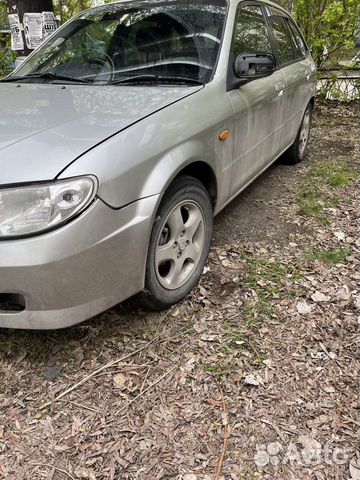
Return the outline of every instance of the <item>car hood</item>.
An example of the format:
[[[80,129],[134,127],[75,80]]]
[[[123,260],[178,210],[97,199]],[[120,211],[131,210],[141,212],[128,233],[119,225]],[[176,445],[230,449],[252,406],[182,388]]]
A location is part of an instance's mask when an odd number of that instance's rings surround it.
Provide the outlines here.
[[[66,166],[84,153],[103,141],[153,113],[197,91],[203,87],[143,86],[101,86],[37,84],[0,83],[0,185],[23,182],[49,180],[55,178]]]

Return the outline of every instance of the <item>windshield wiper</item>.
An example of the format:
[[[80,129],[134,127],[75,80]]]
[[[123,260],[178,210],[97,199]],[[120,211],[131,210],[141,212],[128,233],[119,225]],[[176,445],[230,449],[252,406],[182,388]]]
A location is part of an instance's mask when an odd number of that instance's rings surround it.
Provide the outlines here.
[[[186,77],[167,76],[163,76],[147,74],[140,75],[112,80],[104,84],[109,85],[115,85],[125,83],[123,84],[130,83],[144,83],[148,82],[161,83],[187,84],[196,85],[204,85],[204,83],[199,80]]]
[[[3,82],[18,82],[23,80],[32,79],[43,79],[64,81],[68,82],[85,83],[93,83],[89,80],[85,79],[81,79],[70,77],[60,75],[50,72],[45,72],[41,73],[35,73],[22,76],[10,76],[0,81]]]

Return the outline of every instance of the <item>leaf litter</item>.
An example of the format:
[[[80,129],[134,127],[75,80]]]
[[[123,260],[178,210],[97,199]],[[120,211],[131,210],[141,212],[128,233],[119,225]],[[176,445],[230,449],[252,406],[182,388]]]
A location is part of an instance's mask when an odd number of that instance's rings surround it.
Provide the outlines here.
[[[294,168],[276,164],[228,207],[215,221],[214,245],[199,285],[187,299],[167,312],[159,313],[143,312],[129,303],[112,309],[90,321],[62,332],[47,333],[4,331],[0,333],[0,476],[10,479],[135,479],[212,480],[275,479],[359,479],[359,429],[358,404],[359,342],[358,335],[359,301],[358,180],[339,188],[325,178],[320,196],[337,199],[317,216],[308,204],[298,207],[305,197],[298,194],[305,185],[309,194],[315,173],[317,185],[321,180],[320,173],[327,175],[328,158],[347,165],[348,170],[358,170],[356,112],[351,106],[321,106],[317,109],[308,160]],[[346,462],[285,462],[285,453],[290,443],[308,457],[325,447],[332,452],[339,448],[346,453]],[[266,461],[260,464],[255,461],[259,452]]]

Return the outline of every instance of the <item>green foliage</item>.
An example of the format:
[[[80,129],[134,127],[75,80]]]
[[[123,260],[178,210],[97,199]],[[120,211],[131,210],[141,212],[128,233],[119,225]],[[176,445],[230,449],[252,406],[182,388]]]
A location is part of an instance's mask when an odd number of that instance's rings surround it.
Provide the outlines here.
[[[64,1],[58,0],[60,1],[53,1],[55,15],[58,15],[61,19],[61,24],[64,23],[74,16],[82,11],[92,7],[94,3],[90,0],[70,0]]]
[[[10,49],[10,35],[6,34],[0,33],[0,78],[10,73],[13,68],[15,57],[14,53]],[[8,28],[7,17],[6,4],[0,1],[0,29]]]
[[[11,72],[14,67],[15,56],[14,56],[13,52],[11,52],[10,48],[6,48],[0,50],[0,78],[1,78],[7,75]]]
[[[359,20],[360,0],[295,0],[291,1],[281,0],[277,2],[286,8],[291,8],[293,14],[301,28],[310,47],[314,58],[318,66],[323,68],[332,66],[338,63],[348,52],[354,54],[355,38],[359,33]]]

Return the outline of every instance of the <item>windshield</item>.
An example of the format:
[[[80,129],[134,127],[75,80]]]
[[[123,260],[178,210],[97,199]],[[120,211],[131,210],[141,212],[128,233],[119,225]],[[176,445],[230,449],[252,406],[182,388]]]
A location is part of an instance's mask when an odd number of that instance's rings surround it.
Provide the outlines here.
[[[54,81],[55,77],[97,84],[110,83],[126,83],[127,79],[133,81],[136,76],[139,81],[159,78],[175,80],[179,79],[207,83],[212,77],[219,52],[227,7],[226,0],[216,0],[209,2],[201,0],[189,2],[176,0],[172,1],[152,1],[144,0],[139,2],[130,2],[107,5],[80,14],[56,33],[16,71],[16,78],[27,76],[26,81]]]

